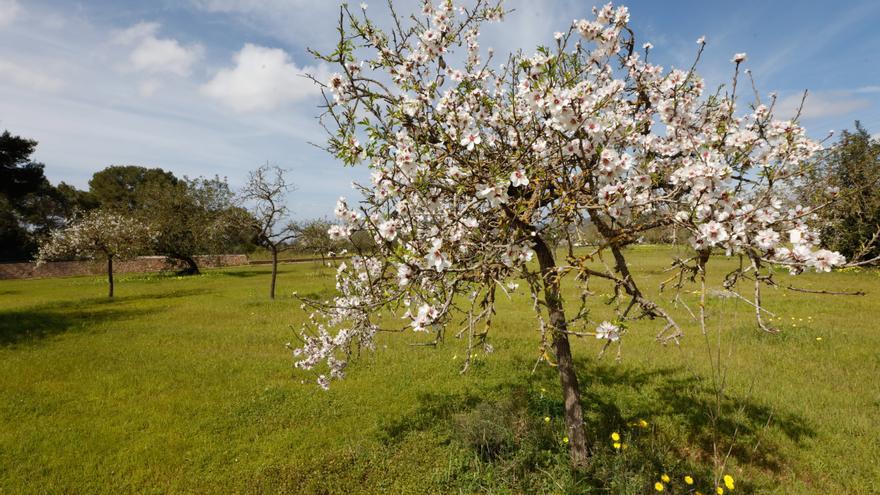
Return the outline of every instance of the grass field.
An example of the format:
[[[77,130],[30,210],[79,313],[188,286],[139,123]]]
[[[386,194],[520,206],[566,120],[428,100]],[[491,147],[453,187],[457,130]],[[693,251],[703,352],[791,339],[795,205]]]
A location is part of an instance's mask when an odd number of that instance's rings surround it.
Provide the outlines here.
[[[875,271],[804,275],[794,280],[805,287],[868,291],[868,296],[848,297],[769,292],[766,305],[780,315],[784,334],[768,335],[755,331],[749,306],[732,298],[711,298],[712,348],[717,331],[728,385],[721,418],[713,429],[708,415],[713,399],[706,341],[691,324],[681,347],[653,344],[656,322],[637,323],[625,338],[620,363],[611,355],[598,362],[599,343],[595,339],[575,340],[573,347],[580,369],[594,462],[588,474],[571,474],[566,467],[557,379],[551,367],[532,369],[537,353],[536,325],[523,289],[501,305],[492,340],[496,352],[482,356],[470,373],[459,377],[462,343],[450,339],[438,348],[409,346],[426,338],[423,334],[382,335],[377,353],[362,355],[345,379],[323,393],[309,376],[295,374],[286,346],[303,314],[290,293],[331,295],[333,271],[313,263],[281,266],[278,300],[266,299],[269,266],[235,267],[188,278],[148,275],[119,277],[116,300],[106,300],[103,277],[0,281],[0,493],[234,493],[453,493],[494,492],[647,493],[661,474],[694,476],[704,494],[710,474],[712,436],[717,434],[725,451],[736,434],[728,471],[737,479],[736,493],[880,494],[880,275]],[[654,294],[669,255],[665,248],[645,247],[632,254],[649,290]],[[608,437],[620,431],[629,448],[615,452]],[[612,314],[598,303],[593,320]],[[665,493],[685,493],[676,481]],[[629,426],[643,418],[649,428]]]

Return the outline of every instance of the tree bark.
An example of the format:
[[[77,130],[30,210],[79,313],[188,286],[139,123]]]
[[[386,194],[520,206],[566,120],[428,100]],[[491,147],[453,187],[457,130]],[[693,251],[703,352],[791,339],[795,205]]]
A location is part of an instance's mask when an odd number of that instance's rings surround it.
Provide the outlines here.
[[[272,270],[270,292],[270,299],[275,299],[275,291],[277,274],[278,254],[277,248],[273,245],[271,249],[272,253]]]
[[[108,262],[107,269],[109,286],[109,290],[108,297],[113,298],[114,296],[114,291],[113,268],[113,259],[112,255],[107,257]]]
[[[536,235],[534,249],[537,256],[542,274],[545,300],[547,305],[552,334],[552,345],[556,358],[564,402],[565,418],[571,461],[576,466],[584,466],[587,462],[588,453],[578,379],[575,370],[567,331],[567,324],[560,289],[560,285],[553,254],[543,239]]]

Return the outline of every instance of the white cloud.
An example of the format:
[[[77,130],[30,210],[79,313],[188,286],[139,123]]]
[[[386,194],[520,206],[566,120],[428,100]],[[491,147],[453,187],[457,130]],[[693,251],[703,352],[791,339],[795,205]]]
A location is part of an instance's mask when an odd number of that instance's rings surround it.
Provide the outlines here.
[[[12,62],[4,61],[0,60],[0,80],[7,81],[24,88],[40,91],[53,92],[59,90],[64,84],[62,80],[35,71]]]
[[[243,112],[276,109],[286,104],[301,100],[319,93],[315,85],[302,74],[307,73],[323,73],[323,70],[310,67],[301,68],[291,61],[289,56],[284,50],[259,46],[251,44],[246,44],[233,58],[235,63],[234,67],[220,70],[213,79],[202,87],[202,92],[236,111]]]
[[[158,31],[160,25],[155,22],[142,22],[120,31],[116,32],[113,37],[113,41],[120,44],[131,44],[144,38],[150,37],[154,37]]]
[[[114,41],[123,44],[137,44],[129,56],[130,68],[137,72],[152,74],[166,73],[181,76],[189,75],[194,64],[204,56],[204,48],[198,44],[186,46],[174,39],[158,38],[156,34],[160,26],[156,23],[139,23],[114,35]]]
[[[854,97],[855,92],[841,91],[825,92],[808,93],[807,97],[800,115],[802,119],[814,119],[846,115],[857,110],[863,109],[872,105],[872,101],[864,98]],[[774,112],[778,117],[786,119],[794,117],[801,102],[803,94],[793,94],[778,100]]]
[[[143,72],[154,73],[166,72],[181,76],[189,75],[192,66],[203,56],[203,48],[199,45],[194,45],[187,47],[182,46],[178,41],[171,39],[160,39],[149,37],[141,41],[131,54],[130,60],[135,70]]]
[[[0,0],[0,28],[2,28],[12,24],[16,17],[20,14],[22,9],[16,0]]]

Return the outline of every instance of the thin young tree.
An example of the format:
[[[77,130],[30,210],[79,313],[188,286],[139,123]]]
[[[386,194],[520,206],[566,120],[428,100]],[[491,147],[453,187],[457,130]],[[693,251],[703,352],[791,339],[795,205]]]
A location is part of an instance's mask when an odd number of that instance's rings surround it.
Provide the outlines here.
[[[139,220],[106,210],[98,209],[89,212],[69,225],[53,232],[45,243],[41,245],[37,257],[38,264],[51,260],[72,258],[101,259],[106,261],[108,284],[108,297],[114,297],[114,287],[113,264],[115,260],[127,260],[135,257],[154,241],[154,233]]]
[[[270,298],[275,299],[278,259],[279,253],[289,248],[291,244],[299,235],[299,226],[289,218],[289,210],[286,205],[287,195],[295,190],[295,186],[287,182],[284,169],[266,164],[249,173],[248,180],[241,193],[242,199],[252,204],[251,211],[253,218],[256,243],[271,252],[272,268],[270,287]]]
[[[691,252],[683,258],[671,258],[670,287],[695,283],[702,302],[691,314],[697,327],[706,330],[707,267],[713,255],[737,256],[742,262],[725,277],[724,289],[734,292],[746,282],[753,292],[736,294],[754,306],[757,328],[775,331],[763,318],[762,287],[775,284],[774,266],[785,266],[795,275],[808,268],[824,272],[845,262],[839,254],[818,248],[813,213],[823,205],[787,208],[782,200],[822,148],[795,121],[773,120],[774,98],[739,106],[743,53],[732,57],[732,84],[707,94],[695,68],[666,70],[650,62],[652,44],[637,44],[626,7],[605,6],[555,34],[552,47],[539,47],[533,56],[514,54],[500,66],[478,44],[480,26],[506,16],[499,3],[477,0],[467,7],[444,0],[407,19],[391,11],[390,29],[345,6],[340,10],[338,43],[333,53],[315,55],[340,71],[319,83],[326,97],[322,122],[329,134],[327,150],[346,164],[366,163],[372,173],[370,183],[359,185],[359,204],[339,200],[331,236],[342,239],[367,231],[375,241],[375,248],[339,267],[336,284],[339,295],[330,301],[303,300],[314,312],[301,331],[301,345],[293,350],[298,368],[315,370],[320,387],[343,377],[349,359],[357,350],[374,348],[377,331],[402,331],[386,314],[402,317],[415,332],[430,332],[433,344],[442,341],[451,323],[459,329],[453,334],[467,342],[463,371],[469,367],[473,350],[492,351],[488,341],[498,296],[519,280],[526,281],[537,318],[535,357],[558,370],[571,458],[575,465],[586,463],[588,453],[579,382],[571,352],[570,337],[596,337],[603,351],[625,340],[629,321],[646,318],[658,321],[657,342],[678,342],[685,330],[665,308],[645,294],[624,250],[646,233],[673,226],[690,236]],[[589,288],[596,278],[613,284],[616,303],[614,321],[595,321],[589,309],[602,304]],[[572,237],[588,222],[598,230],[595,245],[575,251]],[[579,289],[579,295],[567,306],[560,287],[566,278]],[[566,252],[552,250],[548,235],[564,235]],[[695,47],[697,61],[704,50],[704,38]]]

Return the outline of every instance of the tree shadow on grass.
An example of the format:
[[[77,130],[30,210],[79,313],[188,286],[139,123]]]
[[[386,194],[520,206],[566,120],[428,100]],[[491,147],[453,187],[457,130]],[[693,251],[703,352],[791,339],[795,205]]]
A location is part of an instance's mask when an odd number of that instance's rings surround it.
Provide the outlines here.
[[[257,276],[266,275],[270,275],[272,271],[268,270],[238,270],[234,271],[218,270],[214,272],[211,272],[211,275],[216,276],[225,276],[237,278],[247,278]]]
[[[32,309],[0,312],[0,347],[15,345],[31,344],[54,335],[76,330],[81,330],[115,320],[130,319],[155,313],[155,309],[111,309],[79,308],[81,309],[58,310]]]
[[[111,321],[137,318],[156,314],[162,307],[136,308],[129,307],[125,304],[130,302],[163,300],[204,294],[210,292],[203,289],[189,289],[150,294],[132,295],[113,298],[97,297],[65,302],[46,304],[20,309],[0,311],[0,347],[13,345],[32,344],[48,337],[70,331],[89,329]]]
[[[208,294],[214,292],[207,289],[177,289],[179,290],[166,291],[144,294],[132,294],[120,296],[115,296],[114,298],[102,297],[92,297],[69,303],[75,305],[93,304],[96,305],[118,305],[130,302],[147,301],[157,301],[171,299],[175,299]],[[53,308],[57,307],[57,305],[46,305],[46,307]]]
[[[573,483],[583,487],[625,492],[619,485],[609,485],[609,478],[621,464],[609,441],[612,432],[621,432],[631,443],[628,470],[624,477],[631,486],[652,487],[656,477],[674,465],[695,475],[703,473],[703,479],[710,478],[714,438],[721,440],[719,447],[723,455],[729,447],[736,463],[778,473],[785,466],[780,438],[798,445],[816,435],[803,418],[785,411],[775,410],[748,397],[722,397],[721,415],[712,422],[715,395],[709,382],[680,367],[644,369],[580,360],[577,364],[582,385],[582,401],[594,466]],[[423,393],[419,398],[419,405],[411,415],[388,420],[378,428],[380,440],[391,447],[412,432],[432,430],[441,432],[473,452],[481,461],[504,473],[515,473],[512,479],[547,476],[547,467],[539,467],[541,456],[554,450],[556,457],[547,465],[565,463],[566,449],[560,440],[565,428],[562,423],[564,407],[558,392],[558,378],[553,369],[540,368],[538,372],[491,387],[459,393]],[[756,488],[743,481],[737,491],[750,492]],[[519,484],[514,490],[532,491],[535,486]],[[648,420],[648,428],[637,427],[640,419]],[[527,369],[532,364],[522,361],[516,365]],[[552,436],[546,433],[549,426],[555,426]],[[520,464],[510,467],[516,458]]]

